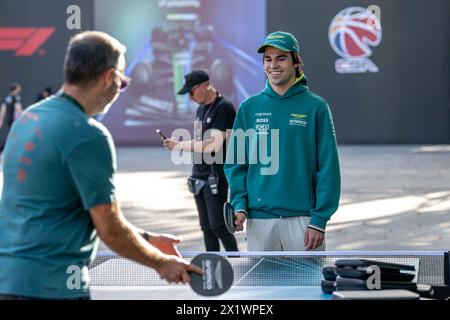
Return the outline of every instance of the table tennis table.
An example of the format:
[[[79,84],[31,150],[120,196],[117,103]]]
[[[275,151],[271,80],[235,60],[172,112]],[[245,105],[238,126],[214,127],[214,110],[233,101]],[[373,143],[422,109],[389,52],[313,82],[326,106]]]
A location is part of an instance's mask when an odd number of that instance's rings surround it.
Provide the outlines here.
[[[160,278],[158,274],[152,269],[138,264],[109,252],[100,252],[90,266],[91,288],[91,297],[95,300],[330,300],[333,295],[323,293],[320,284],[323,278],[322,268],[327,265],[333,265],[337,259],[367,259],[412,265],[416,266],[415,281],[419,283],[434,285],[448,285],[449,279],[449,252],[435,251],[393,251],[389,252],[367,251],[326,251],[324,252],[215,252],[225,257],[231,264],[234,272],[234,279],[233,286],[225,293],[219,296],[211,297],[206,297],[196,294],[188,285],[176,284],[169,284]],[[198,252],[183,252],[183,257],[190,261]]]

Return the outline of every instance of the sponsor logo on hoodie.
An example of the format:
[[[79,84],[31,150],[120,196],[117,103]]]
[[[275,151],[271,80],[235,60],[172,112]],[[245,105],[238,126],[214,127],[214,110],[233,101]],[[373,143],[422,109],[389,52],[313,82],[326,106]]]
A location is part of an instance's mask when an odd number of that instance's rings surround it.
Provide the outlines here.
[[[296,126],[307,127],[307,123],[308,123],[306,119],[307,117],[307,115],[301,114],[290,114],[291,117],[293,117],[289,119],[289,125],[294,126]]]

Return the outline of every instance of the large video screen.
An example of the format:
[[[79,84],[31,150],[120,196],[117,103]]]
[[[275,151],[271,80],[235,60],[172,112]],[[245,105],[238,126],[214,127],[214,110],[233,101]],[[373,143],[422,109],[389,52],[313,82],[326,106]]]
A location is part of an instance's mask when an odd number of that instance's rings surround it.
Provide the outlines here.
[[[262,66],[262,59],[257,53],[258,46],[262,44],[266,31],[266,1],[256,0],[144,0],[120,1],[97,0],[95,4],[95,29],[107,32],[116,37],[127,46],[127,75],[133,79],[130,88],[120,97],[107,114],[99,118],[111,131],[117,144],[122,145],[143,145],[156,143],[160,139],[155,130],[160,129],[169,134],[174,130],[180,128],[191,130],[198,105],[189,99],[189,95],[177,95],[176,93],[183,85],[184,75],[195,69],[202,69],[208,72],[215,88],[224,96],[233,102],[236,109],[242,100],[258,92],[263,88],[265,79]]]

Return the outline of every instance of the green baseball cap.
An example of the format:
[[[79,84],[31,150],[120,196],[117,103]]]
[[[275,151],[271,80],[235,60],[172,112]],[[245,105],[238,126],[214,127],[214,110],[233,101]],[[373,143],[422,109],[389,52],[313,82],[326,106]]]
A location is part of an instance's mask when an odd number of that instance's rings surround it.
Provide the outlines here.
[[[266,46],[271,46],[283,51],[288,52],[295,52],[300,54],[298,40],[290,33],[281,31],[277,31],[270,34],[266,37],[263,45],[258,48],[258,53],[264,53]]]

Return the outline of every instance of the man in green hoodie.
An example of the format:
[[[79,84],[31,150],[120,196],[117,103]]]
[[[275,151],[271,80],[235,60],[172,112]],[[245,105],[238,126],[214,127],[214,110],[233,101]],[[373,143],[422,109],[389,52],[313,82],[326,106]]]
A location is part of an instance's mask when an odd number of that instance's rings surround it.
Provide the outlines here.
[[[327,222],[338,207],[340,195],[340,172],[335,132],[331,113],[326,101],[309,90],[306,77],[301,68],[303,64],[299,52],[299,46],[295,37],[289,33],[278,31],[267,36],[264,43],[257,51],[263,55],[264,70],[268,78],[265,89],[258,94],[243,101],[238,110],[231,137],[224,170],[230,186],[230,201],[234,208],[236,219],[236,231],[242,231],[244,222],[247,221],[247,243],[249,251],[282,251],[325,250],[325,231]]]

